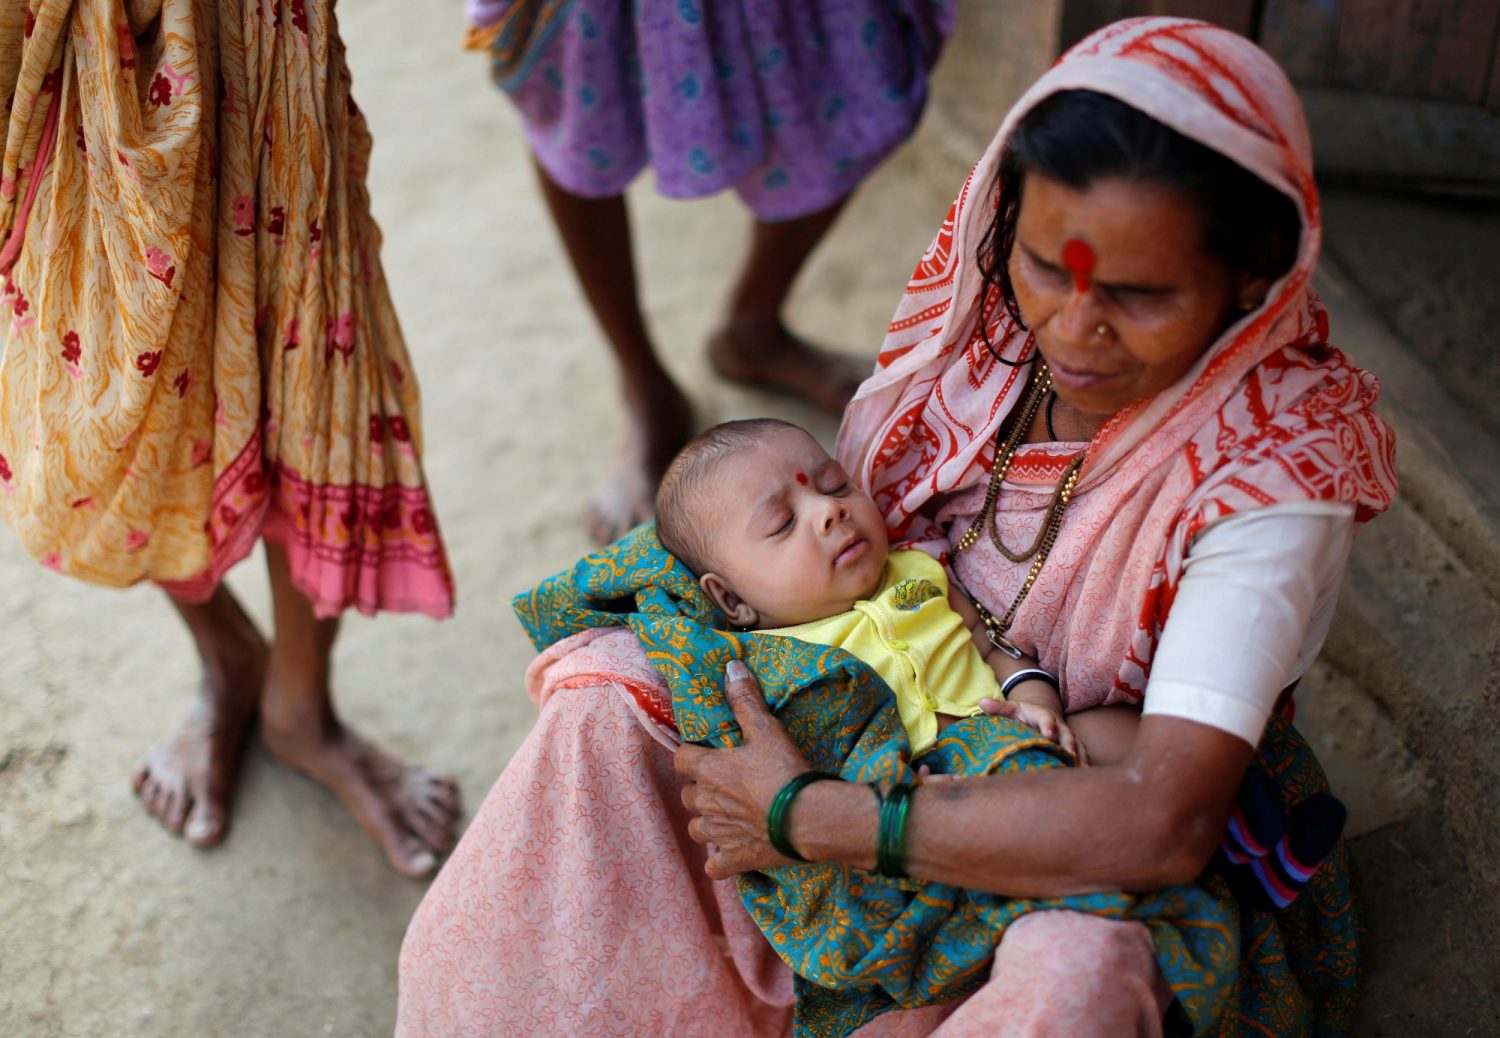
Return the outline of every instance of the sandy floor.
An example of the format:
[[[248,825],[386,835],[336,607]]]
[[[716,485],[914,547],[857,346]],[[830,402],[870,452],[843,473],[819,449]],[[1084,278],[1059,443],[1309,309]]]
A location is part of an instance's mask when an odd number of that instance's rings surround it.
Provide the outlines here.
[[[373,1035],[390,1032],[398,942],[423,888],[398,877],[330,795],[252,751],[229,840],[206,854],[165,836],[135,803],[126,778],[139,757],[175,715],[195,677],[190,644],[163,597],[149,587],[116,594],[65,581],[31,563],[7,531],[0,535],[0,891],[0,1035]],[[348,717],[401,751],[455,772],[475,806],[528,729],[534,713],[519,684],[530,650],[508,607],[510,596],[575,559],[587,547],[576,516],[620,432],[611,367],[569,275],[539,199],[516,119],[487,83],[483,58],[458,52],[459,5],[363,0],[339,5],[359,98],[377,137],[370,187],[386,238],[384,259],[423,386],[428,467],[459,584],[458,617],[444,625],[407,617],[350,618],[338,649],[340,700]],[[805,423],[830,441],[836,423],[783,402],[722,385],[710,375],[699,350],[741,253],[745,215],[732,198],[669,204],[642,181],[633,197],[650,313],[670,365],[702,405],[702,421],[772,413]],[[898,162],[873,178],[805,279],[794,315],[807,334],[872,355],[907,274],[941,218],[946,200],[909,197]],[[257,555],[229,578],[259,618],[268,616],[264,569]]]
[[[379,1035],[391,1031],[398,942],[423,887],[399,878],[329,794],[251,751],[230,840],[206,854],[164,836],[132,799],[128,771],[176,713],[195,677],[189,643],[161,595],[148,587],[116,595],[62,580],[32,564],[8,534],[0,535],[0,963],[0,1035]],[[386,237],[384,259],[424,386],[429,470],[459,582],[459,616],[442,625],[414,618],[349,619],[338,651],[340,700],[347,717],[399,750],[454,772],[476,806],[533,720],[519,680],[531,653],[507,606],[511,595],[575,559],[586,545],[576,515],[619,435],[611,368],[569,276],[539,199],[515,118],[486,84],[483,59],[458,52],[459,6],[366,0],[341,5],[359,99],[377,135],[371,189]],[[632,197],[649,310],[670,365],[702,405],[702,421],[770,413],[801,421],[830,441],[835,424],[784,402],[718,384],[699,352],[740,254],[745,217],[732,198],[670,204],[641,183]],[[793,314],[808,335],[871,356],[902,285],[964,172],[957,166],[941,190],[909,154],[872,177],[808,272]],[[1334,693],[1306,715],[1361,829],[1440,839],[1390,826],[1417,811],[1433,781],[1396,738],[1386,710],[1341,688],[1353,679],[1327,666],[1309,681]],[[229,579],[260,619],[267,615],[264,572],[257,556]],[[1447,999],[1473,997],[1474,971],[1442,969],[1444,944],[1429,940],[1428,973],[1454,984]],[[1385,1012],[1365,1029],[1377,1035],[1398,1011],[1399,973],[1411,964],[1386,958]],[[1370,848],[1381,869],[1402,867],[1404,846],[1392,836]],[[1391,925],[1416,925],[1425,909],[1412,902]],[[1439,1033],[1405,1024],[1390,1033]],[[1402,884],[1376,876],[1382,893]]]

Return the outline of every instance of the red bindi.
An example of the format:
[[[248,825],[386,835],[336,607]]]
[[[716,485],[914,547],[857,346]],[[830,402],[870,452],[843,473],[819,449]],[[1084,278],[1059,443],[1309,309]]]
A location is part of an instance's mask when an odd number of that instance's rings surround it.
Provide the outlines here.
[[[808,477],[804,474],[799,472],[794,475],[798,484],[804,486],[808,485]]]
[[[1074,238],[1068,240],[1062,248],[1061,257],[1063,265],[1073,275],[1075,287],[1079,292],[1088,292],[1092,273],[1097,263],[1097,257],[1093,249],[1081,239]]]

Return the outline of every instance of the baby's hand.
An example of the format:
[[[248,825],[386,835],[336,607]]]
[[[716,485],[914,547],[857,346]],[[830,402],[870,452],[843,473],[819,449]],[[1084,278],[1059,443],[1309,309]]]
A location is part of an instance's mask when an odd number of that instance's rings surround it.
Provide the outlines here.
[[[980,707],[988,714],[1006,717],[1032,728],[1045,738],[1054,742],[1074,757],[1080,766],[1088,766],[1090,762],[1086,747],[1074,734],[1067,724],[1061,711],[1050,706],[1020,699],[1004,700],[985,698],[980,700]]]
[[[922,764],[917,767],[917,776],[920,782],[944,782],[955,781],[969,776],[959,774],[933,773],[929,765]]]

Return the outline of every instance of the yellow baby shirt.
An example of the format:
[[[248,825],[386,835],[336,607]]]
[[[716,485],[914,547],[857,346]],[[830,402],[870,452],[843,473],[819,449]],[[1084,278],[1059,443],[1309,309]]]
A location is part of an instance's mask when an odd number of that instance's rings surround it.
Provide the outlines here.
[[[872,599],[857,601],[851,611],[799,625],[760,632],[844,649],[874,669],[895,694],[901,720],[908,733],[914,758],[929,749],[937,738],[937,712],[957,716],[976,716],[980,698],[1001,698],[995,674],[980,655],[963,620],[948,604],[948,580],[941,564],[923,552],[908,549],[890,554],[880,587]]]

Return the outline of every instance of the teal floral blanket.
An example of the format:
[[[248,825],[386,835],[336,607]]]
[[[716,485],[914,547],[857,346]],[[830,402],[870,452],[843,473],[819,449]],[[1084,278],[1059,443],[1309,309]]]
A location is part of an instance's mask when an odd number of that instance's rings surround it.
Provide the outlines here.
[[[1352,1000],[1355,928],[1342,849],[1336,853],[1337,890],[1324,890],[1318,880],[1283,914],[1243,911],[1219,880],[1143,894],[1118,892],[1052,899],[1017,899],[911,879],[894,880],[835,863],[799,864],[738,876],[741,899],[772,945],[796,974],[795,1036],[845,1036],[882,1012],[956,1000],[980,986],[1006,926],[1030,912],[1060,908],[1142,922],[1151,929],[1158,963],[1176,999],[1172,1019],[1194,1034],[1338,1034],[1344,1030]],[[730,628],[685,568],[665,551],[648,524],[515,599],[514,609],[538,650],[588,628],[628,625],[671,689],[676,722],[684,740],[716,747],[736,744],[740,733],[722,691],[724,666],[737,657],[758,677],[767,701],[813,767],[859,783],[915,782],[909,747],[892,694],[870,668],[843,650]],[[1065,752],[1025,727],[1003,718],[977,717],[951,724],[921,762],[939,773],[971,775],[1072,766]],[[1288,726],[1280,725],[1269,735],[1260,757],[1296,801],[1323,781],[1310,754]],[[1289,941],[1279,918],[1312,906]]]

